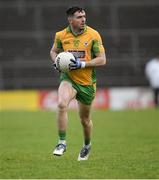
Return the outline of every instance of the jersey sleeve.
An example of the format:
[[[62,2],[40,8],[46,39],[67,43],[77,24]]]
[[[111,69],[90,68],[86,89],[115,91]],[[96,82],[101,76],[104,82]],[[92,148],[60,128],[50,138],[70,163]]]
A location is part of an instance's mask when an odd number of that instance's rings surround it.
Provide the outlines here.
[[[97,55],[101,53],[105,53],[105,51],[102,41],[101,37],[98,32],[94,34],[93,44],[92,49],[94,54]]]
[[[53,47],[60,49],[62,49],[62,44],[59,33],[56,33],[55,36],[54,40]]]

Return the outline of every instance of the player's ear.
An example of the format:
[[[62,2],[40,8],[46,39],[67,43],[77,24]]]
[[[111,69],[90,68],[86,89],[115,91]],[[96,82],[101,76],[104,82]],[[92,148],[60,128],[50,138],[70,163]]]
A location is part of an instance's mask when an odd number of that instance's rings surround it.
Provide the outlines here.
[[[72,23],[72,17],[68,17],[68,22],[71,23]]]

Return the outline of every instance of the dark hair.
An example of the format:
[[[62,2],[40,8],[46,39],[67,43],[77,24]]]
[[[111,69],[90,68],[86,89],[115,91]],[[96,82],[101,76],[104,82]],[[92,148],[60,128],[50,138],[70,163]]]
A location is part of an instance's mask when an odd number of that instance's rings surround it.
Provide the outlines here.
[[[66,12],[67,16],[73,16],[75,12],[80,11],[78,12],[82,12],[84,9],[80,7],[76,6],[72,7],[68,9],[67,10]]]

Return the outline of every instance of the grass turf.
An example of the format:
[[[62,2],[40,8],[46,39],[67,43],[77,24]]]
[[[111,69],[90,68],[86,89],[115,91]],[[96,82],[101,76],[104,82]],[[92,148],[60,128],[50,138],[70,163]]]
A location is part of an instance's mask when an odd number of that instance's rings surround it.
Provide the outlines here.
[[[77,159],[78,154],[83,142],[82,135],[82,129],[79,120],[77,116],[77,112],[73,111],[69,112],[69,125],[67,133],[67,142],[68,146],[67,151],[62,157],[55,157],[51,155],[53,149],[57,142],[57,133],[55,117],[55,113],[51,112],[44,112],[40,111],[36,112],[8,111],[0,112],[0,178],[44,178],[83,178],[81,179],[93,178],[159,178],[159,111],[154,109],[149,110],[115,111],[92,111],[92,117],[94,125],[93,131],[92,148],[91,154],[89,160],[84,162],[78,162]]]

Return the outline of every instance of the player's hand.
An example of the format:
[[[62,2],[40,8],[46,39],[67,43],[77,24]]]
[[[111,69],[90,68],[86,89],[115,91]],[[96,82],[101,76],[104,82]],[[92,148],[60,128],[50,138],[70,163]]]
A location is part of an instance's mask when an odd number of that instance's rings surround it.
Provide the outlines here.
[[[53,66],[56,71],[60,72],[60,71],[56,65],[56,63],[53,63]]]
[[[79,58],[75,58],[75,61],[74,59],[70,59],[71,63],[72,62],[69,66],[70,71],[71,70],[74,70],[82,68],[85,68],[85,62],[82,61],[81,62]]]

